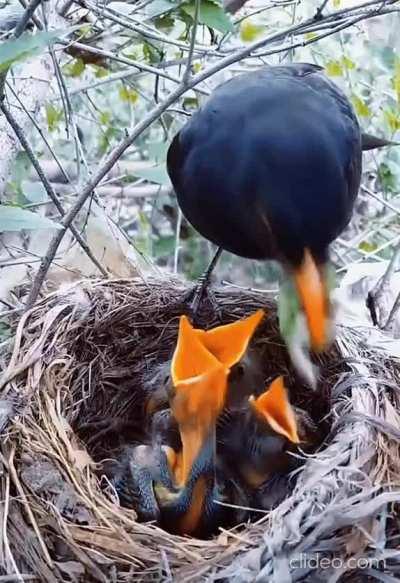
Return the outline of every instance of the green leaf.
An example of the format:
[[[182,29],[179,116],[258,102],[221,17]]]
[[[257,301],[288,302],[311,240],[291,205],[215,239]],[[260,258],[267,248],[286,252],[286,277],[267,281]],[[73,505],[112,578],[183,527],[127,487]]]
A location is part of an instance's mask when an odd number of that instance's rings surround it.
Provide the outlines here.
[[[63,67],[63,70],[66,75],[70,77],[76,78],[81,76],[85,69],[85,65],[84,61],[80,58],[76,58],[72,62],[68,64]]]
[[[336,270],[334,266],[332,264],[328,263],[326,266],[325,273],[325,277],[326,285],[329,295],[337,286],[338,285],[337,280],[338,280]]]
[[[280,287],[278,302],[278,309],[279,329],[284,340],[287,341],[292,337],[296,326],[296,321],[300,311],[300,306],[297,294],[294,286],[291,281],[288,279],[282,283]]]
[[[0,342],[2,342],[12,337],[12,329],[10,325],[4,321],[0,321]]]
[[[342,63],[344,68],[348,70],[352,70],[356,68],[356,64],[349,58],[346,56],[344,56],[341,60]]]
[[[113,139],[117,137],[119,134],[118,130],[114,127],[110,125],[109,125],[105,131],[103,132],[99,141],[99,149],[102,154],[104,154],[109,148]]]
[[[155,22],[156,28],[162,32],[167,35],[173,30],[175,22],[175,20],[172,15],[166,14],[155,18]]]
[[[329,76],[342,76],[343,72],[342,64],[338,61],[331,60],[326,63],[325,67],[326,71]]]
[[[41,182],[35,182],[23,181],[21,185],[22,194],[23,194],[25,198],[31,202],[35,203],[39,203],[47,200],[48,196],[46,190]]]
[[[161,57],[161,53],[149,43],[145,42],[142,46],[143,55],[146,61],[152,64],[158,63]]]
[[[341,0],[333,0],[333,4],[334,8],[339,8],[341,5]]]
[[[398,103],[400,103],[400,58],[397,58],[396,61],[395,66],[395,70],[393,80],[393,87],[396,93]]]
[[[396,192],[397,190],[396,176],[392,171],[387,164],[381,163],[378,168],[378,176],[383,188],[385,191]]]
[[[27,210],[11,206],[0,205],[0,231],[8,232],[9,231],[31,230],[42,229],[61,229],[60,225],[49,219]]]
[[[170,236],[162,237],[158,239],[154,242],[154,254],[157,258],[165,256],[169,257],[173,253],[176,243],[174,234]]]
[[[400,112],[395,112],[397,111],[390,109],[388,109],[384,111],[384,117],[391,131],[394,133],[400,130]]]
[[[356,113],[361,117],[370,117],[371,115],[371,111],[367,105],[360,97],[355,94],[353,94],[351,98],[351,100],[355,109]]]
[[[318,34],[315,32],[309,32],[304,35],[304,36],[306,40],[312,40],[318,38]]]
[[[52,32],[40,32],[34,35],[26,33],[19,38],[3,42],[0,46],[0,72],[7,70],[14,63],[25,60],[28,58],[41,52],[53,41],[61,34],[61,31],[56,31]]]
[[[183,101],[184,108],[187,109],[196,109],[199,107],[198,98],[196,97],[185,97]]]
[[[135,170],[134,175],[137,177],[146,179],[147,181],[162,185],[169,185],[170,183],[169,177],[166,168],[165,164],[160,164],[152,167]]]
[[[153,0],[150,4],[146,9],[147,16],[150,18],[154,18],[172,10],[177,6],[173,3],[172,3],[167,0]]]
[[[378,247],[376,243],[372,243],[367,241],[363,241],[359,243],[358,247],[359,249],[368,253],[375,252]]]
[[[60,109],[55,108],[51,103],[45,106],[46,113],[46,117],[49,131],[51,132],[55,130],[62,119],[63,117],[63,111]]]
[[[111,120],[111,113],[108,111],[103,111],[100,113],[99,120],[100,124],[108,126]]]
[[[103,78],[108,76],[109,75],[109,71],[107,68],[97,65],[91,65],[91,67],[93,67],[95,71],[95,77],[98,78]]]
[[[221,6],[214,3],[209,0],[202,0],[201,2],[199,14],[199,23],[207,26],[213,29],[215,29],[223,33],[232,32],[234,29],[232,22]],[[182,5],[182,8],[193,20],[195,12],[195,3]]]
[[[240,27],[240,37],[242,41],[247,42],[252,42],[264,32],[265,27],[260,25],[255,24],[248,19],[244,20]]]
[[[119,95],[122,101],[134,104],[138,101],[139,97],[138,93],[133,89],[131,89],[124,85],[119,90]]]

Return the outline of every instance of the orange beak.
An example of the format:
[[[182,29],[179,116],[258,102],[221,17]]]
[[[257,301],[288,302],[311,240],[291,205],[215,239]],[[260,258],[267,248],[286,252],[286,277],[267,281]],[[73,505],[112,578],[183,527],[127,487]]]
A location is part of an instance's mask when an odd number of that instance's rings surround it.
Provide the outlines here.
[[[254,334],[256,329],[265,315],[264,310],[260,309],[250,316],[236,322],[205,331],[197,328],[195,332],[202,343],[206,348],[210,352],[217,358],[220,363],[230,368],[239,362],[245,354],[251,339]]]
[[[182,315],[180,322],[178,340],[171,366],[172,380],[175,389],[175,393],[171,403],[171,409],[179,425],[182,443],[182,458],[179,470],[175,475],[183,485],[186,482],[194,462],[206,441],[215,427],[216,420],[224,405],[226,394],[229,369],[220,362],[206,349],[200,340],[199,336],[193,328],[186,317]]]
[[[304,253],[303,262],[294,272],[294,279],[300,301],[303,307],[309,332],[311,347],[316,352],[322,352],[327,346],[329,342],[329,327],[330,323],[329,310],[329,300],[326,283],[320,270],[311,255],[310,251],[307,248]]]
[[[250,397],[249,402],[255,413],[258,417],[268,423],[272,430],[285,437],[293,443],[299,443],[300,441],[298,436],[296,416],[288,398],[288,393],[284,385],[283,377],[279,376],[274,380],[266,391],[256,398]]]
[[[259,310],[250,316],[242,320],[206,331],[193,328],[186,316],[181,316],[177,344],[172,360],[171,373],[175,393],[170,406],[179,426],[182,443],[182,458],[174,473],[176,480],[182,484],[186,483],[192,467],[206,440],[214,429],[217,418],[223,408],[226,399],[227,383],[230,368],[241,360],[255,331],[265,314],[263,310]]]

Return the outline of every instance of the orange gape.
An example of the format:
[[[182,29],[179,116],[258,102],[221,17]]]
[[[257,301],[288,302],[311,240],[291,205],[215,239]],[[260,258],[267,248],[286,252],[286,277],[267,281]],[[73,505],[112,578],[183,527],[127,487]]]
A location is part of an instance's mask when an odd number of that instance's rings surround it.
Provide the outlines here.
[[[279,375],[271,384],[268,389],[257,398],[251,397],[250,404],[258,416],[266,421],[275,432],[284,436],[293,443],[300,443],[298,435],[296,417],[292,407],[288,399],[287,391],[284,385],[283,378]]]
[[[182,465],[180,471],[180,477],[182,485],[186,483],[192,467],[203,446],[213,430],[217,418],[223,407],[227,388],[227,379],[228,371],[221,365],[204,374],[187,381],[176,384],[176,392],[171,407],[179,426],[182,444]]]
[[[194,463],[206,441],[215,429],[216,421],[225,404],[230,368],[241,360],[256,329],[264,315],[264,310],[258,310],[254,315],[229,325],[221,326],[208,331],[193,328],[186,316],[180,318],[178,339],[171,365],[171,376],[175,391],[171,403],[171,410],[178,424],[182,443],[182,452],[169,456],[169,464],[176,483],[182,487],[186,484]],[[205,476],[200,476],[193,489],[190,507],[179,522],[179,529],[182,534],[189,534],[195,531],[201,518],[207,493],[207,484]]]
[[[171,370],[175,393],[171,405],[172,412],[178,424],[182,442],[182,461],[179,478],[182,484],[186,483],[193,464],[212,429],[225,401],[227,386],[228,369],[215,358],[203,345],[186,317],[182,316],[180,322],[177,347],[173,356]]]
[[[230,368],[242,358],[257,327],[264,316],[264,310],[259,310],[252,315],[242,320],[207,331],[193,328],[186,316],[181,315],[177,345],[172,359],[171,370],[172,381],[175,389],[175,395],[171,404],[173,414],[178,423],[182,442],[182,463],[179,472],[180,483],[185,483],[195,460],[206,440],[215,426],[215,422],[225,403],[227,388],[227,380]]]
[[[248,347],[250,341],[256,329],[265,315],[264,310],[260,309],[250,316],[241,320],[206,331],[197,328],[195,331],[205,347],[222,363],[226,366],[230,368],[239,362],[244,355]]]
[[[303,261],[299,268],[294,271],[294,278],[300,300],[304,310],[309,330],[311,345],[316,352],[320,352],[326,347],[328,340],[328,333],[327,329],[329,318],[328,311],[329,307],[326,287],[320,272],[309,250],[305,249]]]

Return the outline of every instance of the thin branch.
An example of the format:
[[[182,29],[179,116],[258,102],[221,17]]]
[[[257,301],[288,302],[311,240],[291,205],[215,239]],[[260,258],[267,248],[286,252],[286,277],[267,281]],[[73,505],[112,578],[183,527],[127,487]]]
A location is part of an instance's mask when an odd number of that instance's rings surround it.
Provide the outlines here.
[[[129,67],[126,69],[112,73],[103,78],[79,85],[69,91],[69,95],[71,96],[94,89],[113,82],[130,78],[130,80],[142,78],[146,72],[138,71],[136,66],[134,67]],[[158,66],[161,69],[165,69],[186,63],[187,59],[178,59],[174,60],[159,63]],[[55,102],[61,98],[57,96],[52,98]]]
[[[395,318],[395,317],[400,309],[400,294],[399,292],[396,299],[388,317],[386,324],[385,324],[383,329],[385,330],[389,330]]]
[[[31,19],[36,9],[41,3],[42,0],[32,0],[25,10],[24,14],[16,27],[14,33],[14,37],[17,38],[23,33],[28,23]]]
[[[92,192],[126,150],[137,138],[144,131],[173,103],[187,90],[181,86],[174,91],[170,93],[168,97],[151,111],[136,125],[131,134],[124,139],[111,153],[108,158],[91,181],[85,186],[74,205],[68,211],[61,221],[61,229],[57,230],[51,241],[47,252],[42,261],[31,288],[26,304],[26,311],[35,304],[41,289],[42,285],[60,244],[67,230],[88,198],[91,196]]]
[[[42,139],[60,171],[64,179],[68,183],[72,183],[67,173],[63,167],[52,147],[49,141],[45,135],[42,129],[34,117],[26,107],[22,101],[19,96],[15,91],[11,84],[7,83],[7,90],[11,92],[23,111],[27,115]]]
[[[0,105],[1,110],[18,139],[21,145],[26,152],[42,183],[49,197],[55,205],[61,216],[65,216],[65,211],[39,163],[34,153],[21,128],[6,105],[4,101]],[[94,256],[91,251],[88,245],[74,226],[70,223],[69,228],[75,238],[87,255],[103,276],[107,277],[108,275],[106,271]]]
[[[400,302],[399,296],[396,300],[394,305],[387,318],[386,323],[380,322],[381,318],[379,318],[377,308],[382,309],[381,302],[384,296],[390,288],[391,280],[395,272],[400,256],[400,243],[398,243],[396,247],[386,270],[382,277],[375,286],[374,289],[369,292],[367,297],[366,304],[370,312],[371,318],[374,325],[377,325],[383,329],[387,329],[389,328],[398,309],[398,305]]]
[[[83,5],[97,14],[120,25],[125,28],[141,35],[146,38],[169,45],[177,47],[184,51],[189,51],[189,45],[171,38],[146,25],[144,26],[131,16],[131,14],[127,14],[122,17],[117,11],[109,7],[101,8],[86,0]],[[207,55],[210,56],[220,56],[218,52],[211,47],[205,46],[195,46],[193,51],[203,56]]]
[[[116,55],[115,53],[87,45],[82,43],[73,43],[74,47],[93,54],[108,58],[108,59],[136,68],[140,71],[144,71],[163,78],[178,84],[182,83],[179,78],[172,76],[160,69],[144,63]],[[59,43],[65,46],[70,46],[71,42],[60,40]]]
[[[65,0],[65,1],[61,6],[58,11],[61,17],[62,16],[66,16],[67,13],[74,2],[74,0]]]
[[[186,85],[191,75],[191,71],[195,45],[199,17],[200,5],[200,0],[195,0],[195,10],[193,19],[193,23],[191,35],[191,39],[187,58],[187,62],[185,72],[184,71],[182,82]]]
[[[323,1],[319,7],[318,7],[314,17],[315,20],[319,20],[322,18],[323,14],[323,12],[329,1],[330,0],[323,0]]]
[[[39,30],[43,30],[43,25],[41,21],[35,13],[33,13],[31,17],[31,19],[37,28]],[[19,0],[19,2],[24,9],[27,10],[28,8],[28,4],[26,0]]]

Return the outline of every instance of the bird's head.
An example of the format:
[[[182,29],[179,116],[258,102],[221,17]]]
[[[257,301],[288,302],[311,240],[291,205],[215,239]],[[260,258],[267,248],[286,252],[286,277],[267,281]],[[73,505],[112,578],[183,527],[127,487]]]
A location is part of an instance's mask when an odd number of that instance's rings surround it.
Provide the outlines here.
[[[249,400],[250,408],[255,415],[259,422],[268,427],[272,433],[283,437],[290,442],[298,445],[300,441],[298,433],[296,415],[290,403],[287,390],[284,384],[283,377],[279,375],[264,392],[257,397],[250,396]]]
[[[228,386],[228,378],[231,368],[241,360],[258,325],[264,316],[264,310],[259,310],[250,316],[241,320],[209,330],[194,329],[185,315],[180,320],[178,339],[171,365],[171,377],[173,388],[171,399],[171,410],[178,424],[182,442],[182,465],[179,478],[182,483],[186,483],[193,464],[210,436],[214,435],[217,418],[225,405]]]

